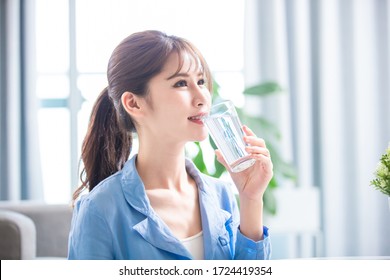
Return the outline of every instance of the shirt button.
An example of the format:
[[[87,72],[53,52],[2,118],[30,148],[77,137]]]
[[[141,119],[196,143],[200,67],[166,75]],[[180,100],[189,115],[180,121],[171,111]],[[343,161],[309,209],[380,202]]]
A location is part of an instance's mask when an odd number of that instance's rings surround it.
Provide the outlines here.
[[[228,242],[225,238],[221,237],[219,237],[219,241],[222,246],[226,246],[228,243]]]

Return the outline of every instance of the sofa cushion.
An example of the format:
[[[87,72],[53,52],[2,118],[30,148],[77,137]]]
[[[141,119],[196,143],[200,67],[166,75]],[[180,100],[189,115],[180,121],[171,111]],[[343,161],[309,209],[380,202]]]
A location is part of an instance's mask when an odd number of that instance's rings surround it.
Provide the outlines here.
[[[5,210],[0,210],[0,260],[14,260],[33,259],[36,255],[36,229],[32,220],[28,217],[22,214],[13,211]]]
[[[63,204],[57,205],[46,204],[42,202],[27,202],[12,202],[14,203],[4,202],[0,203],[0,209],[6,209],[23,214],[32,220],[36,229],[36,257],[59,257],[66,258],[68,250],[68,238],[72,216],[72,210],[71,206]]]

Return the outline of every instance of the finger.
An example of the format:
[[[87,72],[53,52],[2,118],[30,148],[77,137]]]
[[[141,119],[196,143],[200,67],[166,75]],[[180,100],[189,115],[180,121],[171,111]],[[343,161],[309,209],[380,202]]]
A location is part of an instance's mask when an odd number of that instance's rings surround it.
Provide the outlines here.
[[[266,148],[266,144],[264,139],[253,136],[245,136],[244,139],[245,143],[246,143],[252,146],[258,146]]]
[[[273,165],[272,161],[270,157],[267,157],[261,154],[252,154],[251,153],[250,158],[256,159],[255,160],[260,163],[263,168],[272,170],[273,169]]]
[[[243,126],[242,128],[243,130],[247,136],[256,136],[255,134],[248,126],[244,125]]]
[[[258,161],[262,168],[263,174],[269,174],[271,178],[273,175],[273,164],[271,160],[263,158],[262,160],[258,160]]]
[[[217,149],[216,151],[215,149],[215,153],[218,161],[227,169],[228,169],[228,166],[223,156],[222,155],[221,151]]]
[[[257,154],[262,155],[268,157],[270,157],[270,153],[269,150],[263,147],[255,146],[249,146],[245,147],[246,151],[251,154]]]

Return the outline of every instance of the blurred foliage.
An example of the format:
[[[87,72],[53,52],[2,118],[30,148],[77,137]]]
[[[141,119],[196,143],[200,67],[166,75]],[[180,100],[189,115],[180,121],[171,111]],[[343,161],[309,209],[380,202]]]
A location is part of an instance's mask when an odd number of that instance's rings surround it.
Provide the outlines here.
[[[374,179],[370,181],[370,185],[381,192],[382,193],[390,197],[390,142],[389,145],[384,154],[383,153],[377,165],[376,169],[374,173],[375,177]]]
[[[253,116],[246,113],[244,109],[236,107],[236,109],[242,124],[244,124],[251,128],[255,133],[257,135],[264,139],[270,152],[274,168],[274,175],[264,195],[264,210],[268,213],[273,215],[276,214],[277,208],[277,203],[273,191],[280,186],[282,180],[287,179],[295,180],[296,173],[291,163],[286,162],[280,154],[278,150],[279,142],[281,139],[281,134],[277,126],[262,116]],[[211,146],[214,151],[217,147],[210,136],[208,142],[202,143],[196,142],[197,152],[193,157],[192,160],[199,170],[205,174],[218,178],[225,172],[227,172],[225,168],[214,158],[213,168],[208,168],[204,156],[204,147],[205,143]],[[279,84],[271,81],[272,82],[266,82],[244,89],[244,96],[256,96],[260,98],[282,93],[284,92]],[[224,100],[219,94],[220,86],[213,80],[213,104],[218,103]]]

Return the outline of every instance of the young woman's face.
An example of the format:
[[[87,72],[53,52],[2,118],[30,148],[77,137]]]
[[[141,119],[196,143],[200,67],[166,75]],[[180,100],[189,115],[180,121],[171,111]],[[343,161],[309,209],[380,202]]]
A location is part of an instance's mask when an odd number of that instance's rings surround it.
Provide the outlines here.
[[[207,136],[207,130],[200,117],[208,113],[211,105],[211,95],[206,84],[213,81],[207,81],[202,70],[199,65],[191,55],[183,55],[183,65],[178,73],[176,73],[179,65],[179,57],[177,53],[173,53],[169,57],[161,73],[150,80],[148,88],[149,92],[147,98],[149,102],[148,111],[144,118],[142,126],[147,129],[158,139],[178,142],[199,141],[204,140]]]

